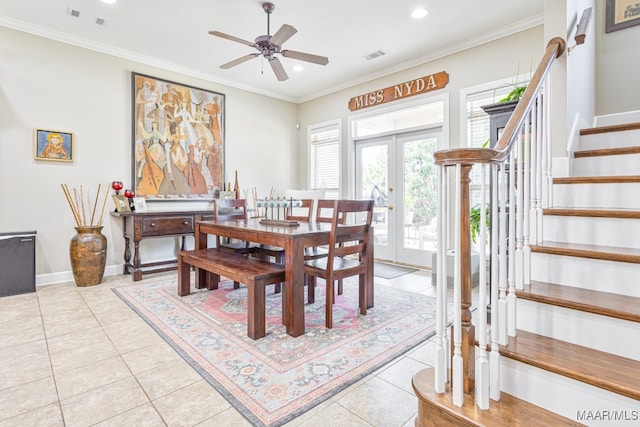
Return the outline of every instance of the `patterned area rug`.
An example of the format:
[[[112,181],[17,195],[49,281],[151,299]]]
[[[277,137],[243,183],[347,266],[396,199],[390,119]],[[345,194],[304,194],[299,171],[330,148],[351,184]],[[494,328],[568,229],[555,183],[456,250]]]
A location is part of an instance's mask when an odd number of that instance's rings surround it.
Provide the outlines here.
[[[334,308],[334,329],[324,328],[324,285],[317,287],[316,303],[305,305],[306,334],[296,338],[287,335],[281,323],[281,294],[273,294],[273,287],[267,287],[267,325],[265,337],[254,341],[246,336],[246,287],[234,290],[231,281],[222,281],[220,289],[213,291],[192,289],[192,295],[177,297],[177,280],[174,275],[162,278],[147,279],[138,284],[112,289],[148,323],[190,364],[254,425],[277,426],[287,422],[337,393],[432,336],[435,329],[435,299],[379,285],[375,289],[375,307],[367,311],[367,316],[360,316],[357,310],[358,299],[356,282],[345,281],[344,295],[337,296]]]

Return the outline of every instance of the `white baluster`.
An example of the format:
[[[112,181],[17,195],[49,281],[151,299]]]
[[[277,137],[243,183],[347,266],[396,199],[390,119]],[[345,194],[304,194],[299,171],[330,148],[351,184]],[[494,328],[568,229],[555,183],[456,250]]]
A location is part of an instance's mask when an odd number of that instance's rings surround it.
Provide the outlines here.
[[[446,288],[446,281],[447,275],[446,270],[440,270],[440,274],[437,276],[436,291],[437,296],[436,307],[436,336],[435,373],[435,389],[436,393],[444,393],[446,389],[447,370],[446,353],[443,343],[443,335],[445,335],[445,319],[443,315],[443,309],[447,303],[442,294],[442,287]],[[437,218],[438,233],[437,234],[437,262],[440,267],[442,258],[446,258],[446,248],[444,238],[446,232],[443,219],[445,215],[444,195],[447,190],[443,177],[444,171],[444,166],[437,165],[437,183],[438,195]]]
[[[543,240],[543,224],[542,201],[542,157],[544,141],[543,127],[544,121],[544,100],[542,94],[539,94],[537,100],[537,124],[536,141],[536,156],[537,160],[536,171],[536,176],[537,180],[536,185],[536,212],[537,210],[536,219],[537,221],[535,239],[535,244],[541,244]]]
[[[455,221],[454,244],[455,246],[454,267],[454,350],[452,364],[452,382],[453,390],[452,395],[453,405],[460,407],[463,405],[464,396],[463,387],[463,360],[461,350],[462,333],[461,324],[461,245],[460,241],[461,235],[460,210],[461,212],[461,165],[456,163],[455,170],[455,210],[454,215]]]
[[[491,281],[490,285],[491,317],[491,342],[490,365],[490,398],[497,401],[500,400],[500,365],[498,323],[497,309],[498,305],[499,271],[499,264],[498,253],[500,234],[499,236],[498,217],[498,165],[491,165],[491,179],[492,185],[491,192],[492,196],[491,213]]]
[[[530,182],[530,191],[531,197],[529,218],[530,216],[529,242],[534,244],[538,242],[536,241],[538,221],[536,216],[539,214],[538,181],[539,177],[538,170],[539,163],[538,152],[538,111],[540,98],[537,96],[535,104],[532,110],[532,115],[530,157],[531,155],[530,166],[530,171],[531,175]],[[525,271],[525,283],[527,283],[527,274]]]
[[[508,340],[507,335],[507,303],[506,299],[507,285],[507,222],[506,203],[508,195],[507,186],[507,175],[505,169],[505,165],[503,165],[500,170],[499,174],[500,178],[500,212],[499,223],[500,237],[499,270],[499,298],[497,307],[498,313],[498,320],[497,324],[492,323],[492,328],[497,326],[499,331],[499,344],[506,345]]]
[[[524,161],[524,169],[523,208],[524,217],[523,230],[523,274],[522,281],[517,283],[517,288],[521,290],[524,289],[524,285],[530,284],[530,263],[531,257],[530,240],[531,224],[530,219],[532,207],[531,202],[531,155],[532,133],[535,126],[535,114],[529,113],[529,120],[526,121],[525,130]],[[535,216],[535,209],[533,213]]]
[[[515,150],[512,150],[509,156],[509,175],[507,179],[509,195],[509,209],[506,214],[509,220],[509,228],[507,234],[507,239],[508,247],[507,252],[509,264],[509,268],[507,276],[507,281],[509,285],[509,292],[507,295],[507,334],[513,338],[516,332],[515,305],[515,282],[518,275],[518,271],[516,267],[516,261],[518,258],[518,252],[516,249],[516,241],[515,236],[521,231],[519,226],[516,232],[516,218],[520,218],[516,204],[516,187],[521,181],[517,178],[520,167],[520,162],[516,163],[515,158]]]
[[[527,168],[526,162],[528,158],[526,151],[527,141],[530,130],[530,126],[527,119],[520,133],[521,137],[519,150],[518,173],[518,196],[517,200],[518,220],[517,251],[516,249],[517,275],[516,285],[518,289],[522,289],[524,282],[524,261],[523,246],[525,230],[528,212],[526,196],[527,188],[526,177],[527,173],[525,172]]]
[[[489,364],[486,351],[487,341],[487,297],[486,288],[487,284],[486,275],[486,183],[487,176],[486,171],[486,164],[481,164],[481,171],[480,231],[479,237],[480,241],[479,250],[480,254],[479,288],[479,333],[477,353],[476,372],[476,405],[481,409],[489,409]]]
[[[439,269],[443,274],[441,290],[439,296],[444,302],[442,320],[445,326],[443,338],[442,337],[445,356],[446,369],[445,373],[446,377],[446,382],[450,382],[451,362],[451,352],[450,329],[447,325],[449,324],[449,317],[448,313],[449,309],[448,298],[448,281],[446,272],[448,271],[448,262],[447,251],[451,246],[450,237],[451,239],[450,227],[451,207],[449,179],[451,168],[445,167],[443,175],[444,186],[447,190],[442,193],[444,209],[443,227],[445,234],[443,238],[443,245],[444,255],[440,262]]]

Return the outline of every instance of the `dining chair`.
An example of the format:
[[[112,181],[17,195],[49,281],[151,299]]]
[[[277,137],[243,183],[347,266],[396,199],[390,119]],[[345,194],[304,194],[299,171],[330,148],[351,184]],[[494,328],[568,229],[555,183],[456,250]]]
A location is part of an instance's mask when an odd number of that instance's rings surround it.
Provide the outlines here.
[[[247,220],[246,199],[213,199],[214,213],[214,221],[220,221]],[[258,245],[245,241],[227,239],[216,236],[216,245],[219,249],[247,255],[255,252],[258,247]],[[239,283],[234,281],[234,289],[239,288]]]
[[[291,220],[303,222],[310,222],[313,214],[313,209],[314,199],[301,199],[301,206],[294,208],[288,208],[285,215],[285,220]],[[267,245],[261,245],[256,248],[254,253],[264,257],[273,257],[278,264],[284,264],[284,249],[280,247]],[[281,284],[276,284],[275,289],[275,293],[281,292]]]
[[[361,314],[366,316],[367,302],[367,291],[366,286],[368,270],[368,266],[369,236],[373,212],[373,200],[338,200],[333,202],[333,211],[328,249],[328,253],[326,257],[312,259],[305,261],[305,274],[310,293],[314,290],[318,276],[326,281],[326,297],[325,324],[327,328],[332,328],[333,324],[332,313],[335,299],[334,290],[334,282],[353,276],[359,276],[359,305]],[[345,223],[348,214],[353,215],[353,222],[349,224]]]

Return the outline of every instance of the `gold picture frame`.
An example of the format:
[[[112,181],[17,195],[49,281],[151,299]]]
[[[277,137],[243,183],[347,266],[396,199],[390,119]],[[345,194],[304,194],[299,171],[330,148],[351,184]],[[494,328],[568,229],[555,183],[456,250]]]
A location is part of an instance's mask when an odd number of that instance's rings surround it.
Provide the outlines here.
[[[41,160],[67,162],[73,162],[75,154],[74,147],[74,135],[70,132],[51,130],[35,129],[34,134],[34,160]]]
[[[112,195],[112,198],[114,202],[115,206],[117,212],[130,212],[131,210],[128,198],[127,198],[123,195]]]
[[[605,32],[608,33],[640,24],[640,0],[606,0],[606,9]]]

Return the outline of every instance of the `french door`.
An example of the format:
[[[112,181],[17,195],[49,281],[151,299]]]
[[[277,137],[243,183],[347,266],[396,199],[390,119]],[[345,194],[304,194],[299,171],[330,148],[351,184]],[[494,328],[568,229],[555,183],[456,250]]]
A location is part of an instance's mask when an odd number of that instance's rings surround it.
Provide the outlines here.
[[[375,242],[375,258],[383,260],[426,267],[431,267],[431,253],[436,250],[436,178],[433,154],[440,145],[442,134],[441,128],[398,134],[356,141],[356,198],[375,199],[375,205],[373,219]]]

